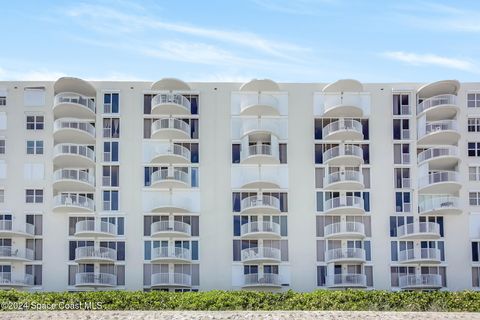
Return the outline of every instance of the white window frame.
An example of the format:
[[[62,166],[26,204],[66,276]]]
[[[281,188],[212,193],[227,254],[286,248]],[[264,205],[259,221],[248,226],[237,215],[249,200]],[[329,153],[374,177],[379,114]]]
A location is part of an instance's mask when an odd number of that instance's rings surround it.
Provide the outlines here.
[[[469,191],[468,200],[469,198],[469,205],[472,206],[480,206],[480,191],[478,191],[472,190],[474,191]]]
[[[467,92],[467,98],[466,96],[467,104],[467,108],[480,108],[480,92]],[[474,104],[471,107],[470,103]],[[473,95],[473,98],[470,97]]]
[[[27,140],[26,143],[26,154],[29,155],[43,155],[44,153],[44,141],[42,140]],[[31,142],[33,142],[33,149],[32,149],[27,145]],[[34,152],[32,153],[29,152],[30,149]]]
[[[43,203],[44,193],[43,189],[26,189],[25,192],[25,203],[30,204],[36,204]],[[32,195],[28,195],[29,190],[30,191],[34,191]],[[31,201],[28,200],[31,199]]]
[[[33,131],[40,130],[44,130],[45,126],[45,116],[42,114],[26,114],[25,119],[26,126],[26,130],[35,130]],[[33,117],[33,122],[29,122],[28,119],[29,117]],[[28,128],[29,124],[33,125],[33,128]],[[39,121],[39,117],[43,118],[41,119],[43,120]],[[38,127],[41,123],[41,128],[38,128]]]

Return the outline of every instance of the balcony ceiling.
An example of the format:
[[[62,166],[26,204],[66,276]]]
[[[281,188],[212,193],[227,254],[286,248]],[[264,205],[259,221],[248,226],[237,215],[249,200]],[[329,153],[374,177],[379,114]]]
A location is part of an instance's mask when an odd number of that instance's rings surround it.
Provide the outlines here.
[[[181,80],[174,78],[164,78],[152,84],[151,89],[157,91],[190,91],[191,87],[185,82]]]
[[[331,83],[324,87],[322,91],[325,92],[363,92],[363,86],[358,80],[350,79],[342,79],[335,82]]]
[[[276,91],[280,91],[280,89],[277,83],[269,79],[254,79],[244,84],[240,87],[240,91],[253,92],[251,91],[258,92],[264,91],[269,92]]]
[[[427,84],[419,88],[417,92],[418,97],[424,99],[443,94],[451,94],[456,95],[460,87],[460,83],[456,80],[443,80]]]
[[[96,97],[96,89],[92,85],[92,84],[84,80],[78,78],[70,77],[62,77],[57,80],[54,85],[54,93],[55,95],[59,93],[66,92],[72,92],[80,94],[89,97]]]

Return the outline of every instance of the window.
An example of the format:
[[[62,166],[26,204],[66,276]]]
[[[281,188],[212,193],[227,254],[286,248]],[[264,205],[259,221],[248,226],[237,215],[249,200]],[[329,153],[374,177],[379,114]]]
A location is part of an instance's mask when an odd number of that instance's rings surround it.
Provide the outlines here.
[[[472,286],[477,288],[480,287],[480,267],[472,267]]]
[[[470,93],[468,94],[467,95],[467,106],[470,108],[475,108],[480,107],[480,93]]]
[[[469,180],[472,181],[480,181],[480,167],[476,166],[472,166],[470,167],[469,168]]]
[[[395,188],[409,188],[411,187],[410,180],[410,169],[408,168],[395,168],[394,170]]]
[[[102,185],[105,186],[118,187],[119,185],[119,166],[103,166],[103,168]]]
[[[395,208],[396,212],[411,212],[412,205],[411,204],[411,196],[410,192],[397,192],[395,193],[396,203]]]
[[[103,210],[108,211],[118,211],[118,205],[119,201],[118,196],[118,191],[114,190],[104,190],[103,193]]]
[[[6,96],[1,95],[0,98],[0,106],[6,106]]]
[[[28,163],[24,164],[24,179],[27,180],[40,180],[44,179],[44,164],[42,163]]]
[[[6,150],[6,143],[5,139],[0,139],[0,154],[5,154]]]
[[[7,114],[4,112],[0,112],[0,130],[6,130],[7,128]]]
[[[397,237],[397,234],[398,228],[404,225],[408,224],[412,224],[414,220],[412,216],[391,216],[390,219],[390,236],[393,237]]]
[[[409,101],[409,94],[405,93],[403,94],[394,94],[393,97],[393,115],[410,115],[411,113]]]
[[[26,118],[26,129],[29,130],[43,130],[44,128],[44,116],[38,115],[28,115]]]
[[[27,106],[44,106],[45,104],[45,88],[43,87],[28,87],[24,88],[24,105]]]
[[[5,201],[5,191],[4,189],[0,189],[0,203],[4,203]]]
[[[25,273],[33,276],[33,285],[38,286],[42,285],[42,265],[25,265]]]
[[[27,154],[43,154],[43,141],[41,140],[28,140],[26,144],[27,150]]]
[[[104,96],[104,111],[102,112],[109,114],[115,114],[119,113],[119,94],[117,93],[105,93]]]
[[[397,164],[409,164],[410,162],[410,144],[406,143],[407,144],[394,144],[394,163]]]
[[[479,206],[480,204],[480,192],[469,192],[469,205],[474,206]]]
[[[410,139],[410,131],[409,120],[407,119],[394,119],[393,122],[393,139],[396,140],[406,140]]]
[[[472,157],[476,157],[480,156],[480,142],[468,142],[468,156]]]
[[[41,214],[27,214],[26,217],[26,222],[34,226],[34,234],[37,235],[42,235],[43,231],[43,226],[42,224],[43,218]]]
[[[120,119],[118,118],[107,118],[103,119],[103,137],[106,138],[119,138],[120,132]]]
[[[480,132],[480,118],[468,118],[468,132]]]
[[[104,146],[103,159],[104,162],[118,162],[119,160],[119,143],[115,141],[106,141],[108,142],[104,142]]]
[[[41,189],[27,189],[25,193],[26,197],[25,199],[26,203],[43,203],[43,190]]]

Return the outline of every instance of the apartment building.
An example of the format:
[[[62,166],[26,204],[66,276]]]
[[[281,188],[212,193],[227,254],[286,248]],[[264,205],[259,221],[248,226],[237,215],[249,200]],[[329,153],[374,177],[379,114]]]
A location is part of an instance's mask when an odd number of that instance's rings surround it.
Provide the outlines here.
[[[349,79],[326,83],[277,83],[271,80],[253,80],[246,83],[189,83],[168,77],[155,82],[88,81],[66,77],[54,81],[22,81],[0,82],[0,287],[35,291],[136,290],[196,291],[217,289],[228,290],[312,291],[318,289],[455,290],[480,289],[480,83],[461,83],[451,79],[432,83],[363,83]]]

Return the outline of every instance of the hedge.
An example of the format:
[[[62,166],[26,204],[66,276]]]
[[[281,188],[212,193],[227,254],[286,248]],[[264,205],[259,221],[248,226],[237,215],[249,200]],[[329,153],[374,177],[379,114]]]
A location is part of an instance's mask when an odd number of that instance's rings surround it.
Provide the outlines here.
[[[12,290],[0,291],[1,311],[22,309],[26,310],[41,309],[47,307],[55,310],[76,309],[71,305],[76,305],[78,310],[93,307],[87,303],[99,303],[96,309],[109,310],[332,310],[359,311],[363,310],[376,311],[449,311],[480,312],[480,292],[467,291],[459,292],[408,292],[364,291],[356,290],[334,291],[322,290],[306,293],[289,291],[278,293],[247,291],[225,291],[191,292],[179,293],[154,291],[150,292],[130,291],[65,292],[42,292],[32,293]]]

